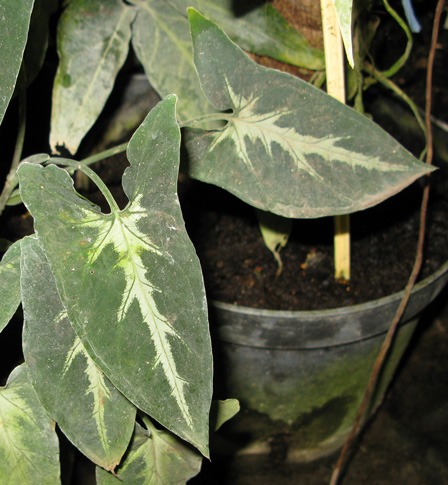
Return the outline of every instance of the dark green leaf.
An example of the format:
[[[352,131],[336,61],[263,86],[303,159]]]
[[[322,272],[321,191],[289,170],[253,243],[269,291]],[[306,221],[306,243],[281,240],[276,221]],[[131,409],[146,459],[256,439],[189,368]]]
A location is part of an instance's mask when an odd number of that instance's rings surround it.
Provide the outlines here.
[[[5,387],[0,388],[0,472],[1,482],[5,484],[30,485],[51,485],[60,483],[58,439],[55,430],[55,425],[42,406],[28,378],[27,368],[25,364],[15,368],[11,374]]]
[[[291,75],[257,65],[232,42],[216,24],[190,9],[190,23],[194,46],[194,58],[204,93],[217,110],[224,111],[218,116],[228,123],[222,131],[186,130],[186,145],[190,155],[189,174],[194,178],[223,187],[255,207],[287,217],[310,218],[349,213],[372,206],[398,192],[431,169],[416,159],[391,137],[367,118],[305,82]]]
[[[116,471],[117,477],[97,467],[96,476],[98,485],[117,485],[121,483],[128,485],[183,485],[200,471],[202,458],[195,450],[170,433],[151,427],[149,432],[137,424],[135,430],[131,447],[123,462]]]
[[[200,265],[193,246],[186,233],[176,192],[179,158],[180,134],[175,115],[176,96],[170,96],[153,109],[129,142],[128,155],[131,166],[124,174],[123,187],[130,201],[125,210],[119,210],[111,201],[111,214],[104,214],[77,195],[67,172],[52,165],[44,168],[36,164],[22,163],[18,170],[22,199],[34,217],[36,231],[55,278],[59,294],[74,328],[92,358],[120,391],[137,406],[170,430],[199,448],[203,454],[208,454],[208,418],[212,387],[212,361],[205,295]]]
[[[193,7],[220,25],[234,42],[247,51],[258,55],[270,57],[286,63],[314,70],[321,70],[325,68],[324,55],[322,50],[311,47],[305,38],[287,22],[271,4],[267,2],[259,3],[247,9],[243,2],[239,5],[233,0],[165,0],[170,4],[176,7],[176,10],[186,17],[187,7]]]
[[[92,360],[71,326],[57,292],[55,281],[43,252],[34,236],[22,240],[22,290],[25,321],[23,336],[23,349],[31,380],[42,404],[64,433],[76,447],[95,463],[112,471],[119,462],[129,443],[133,431],[135,418],[135,408],[110,382]]]
[[[2,121],[15,87],[27,39],[30,19],[33,6],[34,0],[3,0],[0,4],[0,30],[1,34],[0,45],[0,125]]]
[[[20,257],[21,255],[20,240],[12,245],[4,255],[0,263],[0,292],[1,296],[0,315],[0,332],[4,329],[16,311],[21,301],[20,286]]]
[[[131,32],[131,23],[135,14],[134,9],[128,7],[120,0],[72,0],[59,21],[58,36],[58,50],[60,61],[54,84],[53,94],[50,142],[52,149],[56,151],[58,146],[63,146],[72,153],[76,152],[81,141],[96,120],[102,110],[115,82],[116,75],[127,57]]]

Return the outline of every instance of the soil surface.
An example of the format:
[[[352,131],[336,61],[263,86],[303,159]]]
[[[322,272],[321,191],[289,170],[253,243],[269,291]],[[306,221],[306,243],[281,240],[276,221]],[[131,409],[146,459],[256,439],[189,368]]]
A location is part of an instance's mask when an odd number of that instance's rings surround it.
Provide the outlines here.
[[[292,233],[287,245],[281,252],[283,270],[280,276],[276,275],[278,266],[272,254],[264,244],[258,225],[254,210],[224,191],[199,183],[180,183],[180,196],[188,231],[197,250],[203,269],[208,297],[214,300],[261,308],[288,310],[310,310],[352,305],[382,297],[403,289],[411,271],[416,252],[422,184],[418,182],[401,194],[376,207],[351,216],[352,260],[352,278],[349,284],[336,282],[333,276],[333,218],[313,220],[294,220]],[[427,240],[422,277],[429,275],[448,259],[448,227],[446,220],[448,196],[442,171],[431,177],[439,186],[434,187],[427,228]]]

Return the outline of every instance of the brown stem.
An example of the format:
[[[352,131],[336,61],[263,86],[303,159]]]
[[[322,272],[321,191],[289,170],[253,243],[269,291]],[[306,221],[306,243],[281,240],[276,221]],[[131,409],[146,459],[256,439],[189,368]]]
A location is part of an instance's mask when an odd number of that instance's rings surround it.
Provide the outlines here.
[[[353,427],[341,453],[331,478],[330,485],[338,485],[347,456],[354,439],[359,432],[360,424],[384,363],[387,355],[390,349],[400,321],[408,302],[422,263],[423,257],[423,248],[425,236],[426,215],[429,196],[429,183],[424,188],[420,213],[420,222],[419,235],[417,247],[417,253],[412,271],[405,289],[404,294],[387,334],[374,365],[364,397],[358,411]],[[431,108],[431,97],[432,75],[434,59],[441,14],[443,10],[444,0],[439,0],[436,8],[430,49],[428,59],[427,74],[425,119],[427,135],[427,148],[426,163],[431,165],[433,156],[432,137],[432,132],[430,116]]]

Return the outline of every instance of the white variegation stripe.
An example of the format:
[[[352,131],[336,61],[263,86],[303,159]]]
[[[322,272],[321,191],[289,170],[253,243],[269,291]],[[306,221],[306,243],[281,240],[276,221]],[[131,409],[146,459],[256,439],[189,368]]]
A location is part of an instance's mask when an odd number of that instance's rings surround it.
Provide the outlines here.
[[[92,416],[96,422],[98,434],[104,449],[108,451],[110,444],[107,435],[107,427],[105,421],[105,413],[104,400],[110,398],[110,392],[105,381],[105,377],[101,371],[90,357],[84,347],[80,339],[76,336],[75,340],[69,352],[65,361],[62,373],[64,377],[72,365],[76,357],[80,355],[85,358],[86,362],[85,372],[88,378],[90,384],[85,394],[91,394],[93,399],[93,405]],[[62,317],[66,316],[66,312],[62,312]]]
[[[101,215],[86,211],[85,215],[80,224],[96,228],[100,232],[88,250],[88,262],[93,265],[107,245],[111,246],[117,254],[117,261],[116,266],[123,270],[126,283],[121,302],[117,310],[117,322],[122,322],[125,318],[132,303],[137,301],[144,321],[149,329],[156,353],[156,358],[151,367],[162,366],[171,390],[171,394],[175,399],[187,424],[192,427],[193,423],[184,394],[185,380],[179,375],[168,336],[180,337],[165,316],[161,314],[154,299],[153,294],[160,291],[148,278],[148,272],[142,260],[142,253],[149,252],[171,259],[171,256],[161,252],[138,227],[138,223],[146,216],[145,210],[140,206],[138,198],[125,210],[108,218]]]
[[[367,170],[377,170],[383,172],[408,171],[409,167],[403,164],[386,163],[379,158],[345,149],[338,143],[351,137],[335,137],[327,136],[320,138],[300,134],[292,126],[281,126],[282,117],[298,114],[289,109],[277,110],[271,113],[257,113],[257,107],[258,97],[244,98],[241,93],[235,93],[231,85],[226,82],[229,95],[234,106],[235,115],[225,115],[228,122],[227,128],[215,133],[214,140],[209,148],[210,153],[221,143],[229,139],[234,141],[236,154],[243,160],[253,173],[257,175],[255,168],[247,149],[246,138],[252,143],[261,142],[266,152],[275,163],[275,158],[273,154],[273,144],[278,144],[285,152],[289,153],[296,166],[297,170],[304,170],[321,182],[325,182],[323,178],[314,170],[307,160],[307,156],[316,154],[326,161],[334,161],[347,164],[353,167],[361,167]]]

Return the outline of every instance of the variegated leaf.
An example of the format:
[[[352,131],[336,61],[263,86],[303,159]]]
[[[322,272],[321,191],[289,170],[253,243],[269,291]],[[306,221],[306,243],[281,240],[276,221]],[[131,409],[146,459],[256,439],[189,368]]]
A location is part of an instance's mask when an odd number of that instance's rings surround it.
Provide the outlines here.
[[[390,136],[364,116],[296,77],[257,65],[232,42],[218,26],[190,8],[190,25],[194,47],[194,57],[203,91],[215,108],[221,111],[216,117],[228,122],[221,131],[186,130],[186,144],[190,157],[189,174],[194,178],[223,187],[255,207],[287,217],[310,218],[349,213],[372,206],[398,192],[431,169],[417,160]]]
[[[33,7],[34,0],[3,0],[0,4],[0,30],[1,34],[0,47],[0,124],[1,124],[10,100],[13,94],[19,72],[26,43],[31,15]]]
[[[96,120],[102,110],[115,82],[116,75],[127,57],[131,32],[131,25],[135,12],[120,0],[72,0],[59,21],[58,32],[58,50],[60,61],[53,88],[50,142],[53,151],[57,151],[59,146],[63,146],[72,153],[76,152],[81,141]]]
[[[55,430],[55,423],[50,418],[41,404],[29,379],[26,365],[24,364],[15,368],[10,375],[6,386],[0,389],[0,481],[5,484],[36,485],[57,485],[60,481],[59,449],[58,440]]]
[[[188,26],[185,16],[176,10],[166,0],[148,0],[136,1],[131,1],[138,8],[138,13],[132,27],[132,45],[137,56],[144,68],[148,80],[161,97],[174,93],[179,97],[178,115],[180,120],[188,120],[213,111],[208,102],[202,93],[193,62],[192,47]]]
[[[151,427],[148,431],[136,424],[131,447],[123,462],[116,471],[116,476],[97,467],[96,472],[97,485],[117,485],[121,483],[128,485],[183,485],[201,470],[202,456],[171,433]]]
[[[4,329],[16,311],[21,301],[20,288],[20,256],[21,254],[20,241],[19,241],[10,246],[0,262],[0,292],[1,296],[0,315],[0,332]]]
[[[25,359],[28,366],[30,378],[42,404],[72,443],[93,462],[109,470],[113,470],[120,461],[129,443],[134,427],[136,409],[110,382],[92,360],[71,326],[59,297],[54,279],[44,254],[35,237],[27,237],[22,242],[21,278],[25,323],[23,333],[23,347]]]
[[[36,232],[56,280],[58,291],[74,328],[90,355],[117,388],[137,406],[170,430],[199,448],[203,454],[208,455],[208,418],[212,387],[212,360],[205,294],[199,262],[185,229],[176,192],[180,143],[180,134],[175,115],[176,96],[169,96],[153,109],[129,142],[128,155],[131,166],[123,176],[123,186],[130,203],[121,211],[111,199],[111,213],[105,214],[77,195],[67,172],[53,165],[44,167],[23,162],[18,169],[22,199],[34,217]]]
[[[262,56],[267,56],[283,62],[313,70],[325,69],[324,54],[322,50],[310,46],[305,38],[285,20],[275,8],[268,2],[261,2],[257,4],[245,5],[243,1],[239,4],[232,0],[164,0],[177,9],[182,16],[187,17],[187,7],[193,7],[219,24],[226,32],[233,41],[246,51]]]

